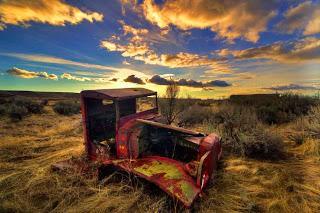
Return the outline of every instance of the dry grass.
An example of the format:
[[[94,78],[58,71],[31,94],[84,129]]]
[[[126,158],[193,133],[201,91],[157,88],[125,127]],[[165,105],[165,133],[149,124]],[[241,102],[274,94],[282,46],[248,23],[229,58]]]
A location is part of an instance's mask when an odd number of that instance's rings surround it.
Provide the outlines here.
[[[179,205],[162,192],[151,185],[132,177],[118,175],[117,181],[107,181],[99,182],[95,179],[75,174],[59,174],[50,170],[50,166],[55,162],[74,156],[80,156],[83,152],[83,142],[80,121],[80,114],[68,117],[55,114],[50,107],[46,107],[46,114],[40,115],[33,115],[17,123],[13,123],[7,118],[0,118],[0,212],[134,212],[167,212],[184,211]],[[320,174],[319,139],[310,137],[306,142],[299,146],[287,139],[285,133],[292,129],[291,125],[278,127],[277,131],[281,132],[285,140],[285,147],[288,157],[278,161],[265,161],[236,157],[232,155],[225,155],[221,163],[220,168],[215,176],[215,180],[200,199],[194,204],[194,210],[201,212],[320,212]]]

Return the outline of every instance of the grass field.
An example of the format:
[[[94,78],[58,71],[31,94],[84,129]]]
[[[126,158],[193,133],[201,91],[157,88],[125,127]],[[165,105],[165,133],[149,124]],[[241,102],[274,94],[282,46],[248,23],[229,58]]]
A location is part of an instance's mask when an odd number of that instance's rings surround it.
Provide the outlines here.
[[[50,170],[52,163],[66,159],[83,155],[84,151],[80,114],[69,116],[58,115],[52,109],[53,100],[44,108],[44,112],[25,117],[22,121],[14,122],[5,116],[0,117],[0,212],[134,212],[152,212],[185,211],[181,206],[159,190],[147,183],[130,177],[123,176],[114,181],[106,181],[98,182],[95,178],[85,177],[78,174],[61,174]],[[293,122],[284,124],[270,126],[271,131],[278,133],[283,139],[285,157],[277,160],[266,160],[247,158],[225,152],[214,181],[206,190],[203,196],[195,202],[193,209],[198,212],[320,212],[320,145],[319,137],[305,137],[303,143],[299,145],[290,137],[297,132],[297,122]],[[205,132],[212,131],[205,123],[191,126],[192,129],[201,130]]]

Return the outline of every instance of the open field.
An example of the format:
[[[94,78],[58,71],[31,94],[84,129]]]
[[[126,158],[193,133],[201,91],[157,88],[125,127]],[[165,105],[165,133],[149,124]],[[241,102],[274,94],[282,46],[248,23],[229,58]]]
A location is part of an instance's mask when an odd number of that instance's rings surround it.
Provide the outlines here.
[[[185,211],[174,201],[153,186],[133,177],[121,176],[115,181],[105,181],[99,182],[94,178],[81,176],[80,174],[62,174],[51,171],[50,167],[53,163],[66,159],[83,155],[84,150],[80,114],[69,116],[59,115],[52,110],[52,105],[61,98],[56,93],[54,98],[47,97],[49,101],[42,114],[32,114],[19,121],[12,121],[6,116],[0,117],[0,212],[133,212],[152,212]],[[319,135],[313,135],[306,131],[301,146],[296,142],[300,132],[299,125],[306,126],[299,118],[289,123],[268,126],[269,131],[279,134],[283,142],[283,157],[276,159],[259,159],[240,156],[226,150],[216,175],[215,180],[207,189],[202,197],[195,202],[193,210],[201,212],[320,212],[320,142]],[[190,128],[207,132],[219,130],[215,127],[210,126],[207,122],[200,122],[196,124],[189,124]],[[221,106],[209,104],[205,108],[216,108]],[[33,94],[34,99],[39,98]],[[62,99],[70,96],[65,95]]]

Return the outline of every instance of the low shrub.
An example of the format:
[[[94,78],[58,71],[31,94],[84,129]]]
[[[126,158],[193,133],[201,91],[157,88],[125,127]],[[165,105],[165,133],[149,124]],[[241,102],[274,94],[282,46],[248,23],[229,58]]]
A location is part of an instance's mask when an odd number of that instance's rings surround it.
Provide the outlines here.
[[[198,102],[197,100],[197,105],[205,107],[207,107],[211,106],[212,102],[212,100],[199,100]]]
[[[222,138],[224,150],[231,153],[245,157],[274,160],[282,157],[283,149],[283,142],[281,137],[275,132],[270,131],[265,125],[260,122],[256,115],[255,110],[249,107],[236,106],[232,105],[221,105],[215,113],[212,116],[208,122],[204,123],[204,126],[209,126],[211,132],[214,130],[219,133]]]
[[[230,97],[230,103],[240,106],[245,106],[254,107],[256,110],[258,118],[265,123],[270,124],[279,124],[291,122],[300,116],[308,114],[310,109],[317,104],[318,100],[312,97],[293,94],[287,93],[289,94],[270,94],[248,95],[234,95]]]
[[[25,107],[29,113],[38,114],[42,113],[43,111],[43,106],[42,104],[35,101],[31,99],[22,97],[18,97],[14,99],[11,104],[22,107]]]
[[[307,140],[307,136],[305,132],[303,131],[301,132],[297,132],[288,136],[291,141],[292,141],[297,145],[302,145]]]
[[[57,102],[53,107],[53,110],[57,113],[63,115],[69,115],[78,114],[80,111],[80,104],[75,102],[63,101],[59,101],[61,102]]]
[[[240,151],[243,156],[254,158],[268,159],[273,160],[280,158],[283,156],[283,148],[284,150],[282,138],[277,134],[273,132],[262,127],[254,129],[251,133],[246,133],[246,137],[240,139],[240,146],[241,150]]]
[[[49,102],[48,99],[43,99],[40,104],[44,106],[47,106]]]
[[[10,117],[12,121],[19,121],[23,119],[23,118],[29,114],[28,110],[25,106],[21,106],[13,104],[10,106],[9,113],[9,117]]]
[[[213,113],[211,108],[209,107],[205,107],[197,105],[194,105],[183,111],[179,116],[179,126],[190,126],[203,123],[204,121],[209,120],[212,116]]]
[[[7,107],[4,105],[0,105],[0,116],[5,115],[7,111]]]
[[[8,99],[5,104],[0,105],[0,115],[6,115],[6,114],[14,121],[19,121],[23,119],[25,117],[30,114],[38,114],[43,113],[43,105],[29,98],[21,97],[16,97],[12,99]]]

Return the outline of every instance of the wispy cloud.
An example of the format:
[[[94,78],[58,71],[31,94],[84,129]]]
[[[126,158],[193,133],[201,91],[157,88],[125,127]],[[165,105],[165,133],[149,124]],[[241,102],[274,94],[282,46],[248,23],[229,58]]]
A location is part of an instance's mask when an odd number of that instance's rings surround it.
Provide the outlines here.
[[[224,57],[231,56],[235,59],[243,60],[244,59],[268,59],[281,62],[288,63],[293,63],[309,61],[315,61],[320,62],[320,39],[315,37],[308,37],[302,39],[284,42],[278,42],[268,45],[257,47],[241,50],[232,50],[224,49],[218,52],[218,56],[219,55]]]
[[[103,21],[103,16],[101,13],[85,11],[81,10],[78,8],[70,5],[62,0],[34,0],[30,1],[12,0],[7,1],[0,1],[0,30],[4,30],[8,25],[15,25],[30,26],[31,22],[35,22],[44,23],[57,26],[64,26],[67,24],[72,24],[74,25],[86,20],[90,22],[99,21]]]
[[[318,88],[313,86],[309,86],[296,84],[290,84],[286,85],[280,85],[267,88],[263,88],[266,89],[277,91],[287,91],[296,90],[294,91],[301,90],[316,90],[320,88]]]
[[[14,67],[8,70],[7,71],[8,74],[22,78],[26,78],[28,79],[41,77],[39,78],[42,78],[54,80],[58,80],[58,77],[54,74],[49,74],[46,72],[40,72],[30,71]]]
[[[30,54],[12,53],[0,53],[0,55],[2,55],[21,59],[26,61],[30,61],[43,63],[52,64],[70,65],[74,66],[87,68],[94,69],[109,71],[111,71],[114,73],[111,73],[110,77],[123,77],[128,75],[129,74],[135,75],[141,77],[145,77],[149,76],[147,75],[142,72],[131,69],[114,67],[95,64],[78,62],[61,58],[51,56],[43,55]]]

